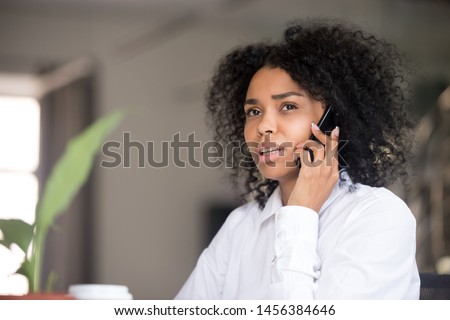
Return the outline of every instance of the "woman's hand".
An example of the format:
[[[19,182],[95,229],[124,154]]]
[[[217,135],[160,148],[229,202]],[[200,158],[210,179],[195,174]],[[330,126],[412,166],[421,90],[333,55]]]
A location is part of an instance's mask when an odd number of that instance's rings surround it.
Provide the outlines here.
[[[295,152],[300,154],[301,168],[296,183],[288,200],[287,205],[294,205],[308,207],[318,212],[328,197],[339,178],[338,157],[339,127],[337,127],[332,131],[331,136],[328,136],[319,129],[316,124],[312,123],[311,128],[312,133],[322,144],[312,140],[307,140],[297,145]],[[313,151],[314,160],[311,159],[308,149]]]

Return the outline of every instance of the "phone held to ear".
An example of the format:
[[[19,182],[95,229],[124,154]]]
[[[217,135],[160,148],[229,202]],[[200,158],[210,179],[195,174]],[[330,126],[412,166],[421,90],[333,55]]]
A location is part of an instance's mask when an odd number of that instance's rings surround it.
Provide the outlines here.
[[[322,116],[317,125],[321,130],[323,132],[328,135],[330,135],[332,130],[336,127],[336,116],[337,114],[332,106],[328,106],[324,112]],[[296,164],[299,169],[301,166],[301,161],[299,157],[296,161]],[[309,139],[312,140],[316,141],[320,143],[320,141],[313,135],[311,135]],[[313,152],[310,150],[308,150],[310,154],[312,162],[313,160],[314,162]]]

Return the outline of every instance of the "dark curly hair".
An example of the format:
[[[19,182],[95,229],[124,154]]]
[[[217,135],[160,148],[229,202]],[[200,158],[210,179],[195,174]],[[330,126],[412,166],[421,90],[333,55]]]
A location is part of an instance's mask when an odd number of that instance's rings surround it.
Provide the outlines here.
[[[287,28],[281,41],[251,44],[235,49],[221,59],[211,80],[206,98],[209,120],[215,131],[215,139],[220,144],[234,147],[227,155],[227,161],[232,163],[232,181],[237,183],[240,177],[246,177],[246,191],[244,195],[256,199],[262,209],[271,194],[278,185],[277,181],[263,178],[252,159],[244,140],[245,114],[243,108],[248,86],[254,74],[263,67],[281,68],[287,72],[296,83],[324,105],[332,105],[338,113],[337,123],[341,130],[340,140],[348,140],[348,144],[340,151],[340,155],[348,165],[347,172],[354,183],[362,183],[377,187],[386,185],[399,177],[406,177],[406,164],[412,141],[410,131],[413,127],[413,122],[408,112],[409,102],[405,94],[408,84],[404,77],[407,72],[402,57],[392,45],[362,31],[357,27],[341,22],[333,22],[322,20],[313,20],[306,22],[297,21]]]

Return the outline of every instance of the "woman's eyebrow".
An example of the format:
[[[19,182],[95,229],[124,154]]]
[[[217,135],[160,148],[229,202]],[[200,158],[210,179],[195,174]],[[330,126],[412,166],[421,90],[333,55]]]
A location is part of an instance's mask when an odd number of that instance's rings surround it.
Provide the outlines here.
[[[287,93],[282,93],[273,95],[271,96],[273,100],[278,100],[286,98],[290,96],[304,96],[304,94],[297,92],[285,92]],[[259,103],[259,100],[257,99],[252,98],[245,100],[245,101],[244,105],[248,104],[253,105],[255,105]]]
[[[258,104],[258,100],[256,99],[249,99],[245,100],[244,106],[245,105],[247,104],[254,105]]]
[[[274,95],[272,95],[272,99],[277,100],[283,99],[293,95],[298,96],[304,96],[304,94],[297,92],[285,92],[287,93],[282,93]]]

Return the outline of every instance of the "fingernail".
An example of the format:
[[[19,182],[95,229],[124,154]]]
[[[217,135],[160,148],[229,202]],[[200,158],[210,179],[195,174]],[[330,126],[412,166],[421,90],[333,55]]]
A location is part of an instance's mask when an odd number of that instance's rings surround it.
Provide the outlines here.
[[[320,129],[313,121],[311,124],[311,127],[315,130],[319,131]]]
[[[335,130],[334,128],[334,133],[335,137],[339,137],[340,130],[338,126],[336,126]]]

